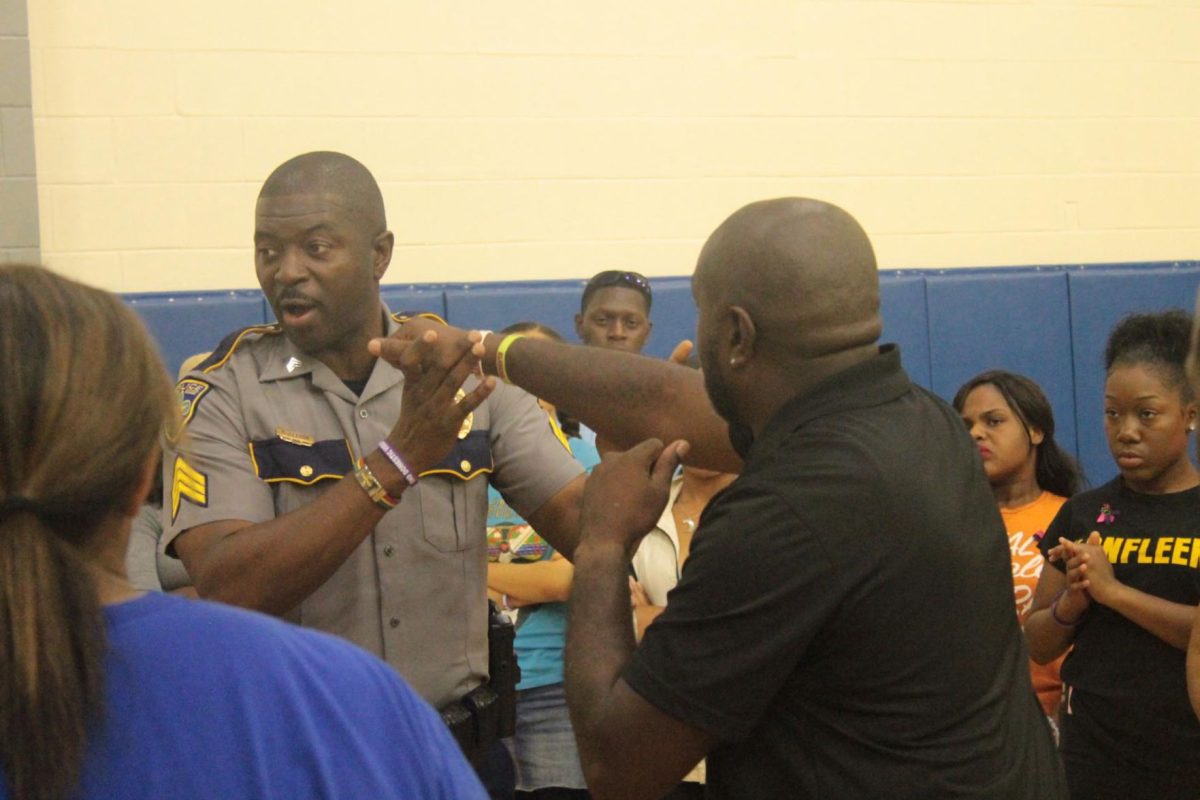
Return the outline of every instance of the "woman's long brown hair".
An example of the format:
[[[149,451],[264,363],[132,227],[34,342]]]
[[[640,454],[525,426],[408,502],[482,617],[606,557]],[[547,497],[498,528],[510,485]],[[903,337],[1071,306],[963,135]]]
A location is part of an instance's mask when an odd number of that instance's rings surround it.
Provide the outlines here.
[[[10,797],[58,800],[77,790],[89,735],[102,710],[105,621],[88,564],[91,543],[101,521],[130,502],[174,406],[168,376],[146,331],[128,308],[112,294],[65,279],[36,266],[0,265],[0,510],[0,580],[0,761]],[[26,500],[32,509],[11,511]]]

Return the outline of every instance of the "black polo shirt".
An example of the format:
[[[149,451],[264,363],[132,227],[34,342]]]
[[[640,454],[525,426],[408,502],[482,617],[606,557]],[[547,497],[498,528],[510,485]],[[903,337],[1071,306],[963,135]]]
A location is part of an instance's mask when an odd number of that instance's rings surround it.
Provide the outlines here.
[[[1013,604],[1010,558],[1005,531],[976,452],[958,415],[939,399],[908,381],[895,346],[886,346],[877,357],[837,374],[782,409],[753,444],[742,475],[705,510],[680,582],[622,676],[633,689],[664,712],[721,739],[708,759],[709,796],[720,798],[1066,798],[1061,766],[1030,681],[1026,651]]]

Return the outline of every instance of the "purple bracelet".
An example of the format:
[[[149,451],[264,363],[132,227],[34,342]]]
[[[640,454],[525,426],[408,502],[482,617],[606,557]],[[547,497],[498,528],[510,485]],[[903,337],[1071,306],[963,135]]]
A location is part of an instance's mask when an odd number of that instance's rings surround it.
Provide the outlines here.
[[[1066,628],[1073,628],[1077,626],[1082,619],[1083,613],[1073,622],[1064,621],[1057,613],[1058,603],[1067,590],[1063,588],[1056,596],[1050,605],[1050,609],[1053,620],[1060,626]]]
[[[417,476],[385,438],[379,442],[379,449],[398,470],[408,485],[413,487],[417,482]]]

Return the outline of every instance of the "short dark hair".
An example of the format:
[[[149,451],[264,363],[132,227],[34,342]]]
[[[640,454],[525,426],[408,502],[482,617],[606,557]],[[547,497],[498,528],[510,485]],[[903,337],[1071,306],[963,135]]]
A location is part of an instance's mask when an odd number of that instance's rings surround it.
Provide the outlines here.
[[[631,271],[613,270],[607,270],[596,274],[585,285],[581,298],[580,313],[586,312],[588,303],[593,294],[600,289],[614,287],[620,287],[632,289],[641,293],[645,300],[647,314],[650,310],[652,303],[652,293],[650,284],[647,278],[639,273]]]
[[[1036,382],[1025,376],[1001,370],[990,370],[971,378],[955,394],[952,405],[960,413],[970,392],[983,385],[991,385],[998,391],[1021,423],[1031,441],[1031,428],[1035,428],[1043,433],[1043,441],[1036,446],[1035,479],[1039,488],[1063,497],[1070,497],[1079,491],[1086,483],[1080,468],[1073,458],[1064,451],[1054,438],[1055,424],[1052,406]]]
[[[1186,378],[1185,367],[1190,346],[1192,319],[1188,313],[1179,308],[1161,312],[1132,314],[1125,317],[1115,326],[1109,337],[1104,355],[1106,372],[1111,372],[1114,366],[1142,364],[1158,368],[1169,387],[1180,386],[1184,401],[1192,400],[1192,390]]]

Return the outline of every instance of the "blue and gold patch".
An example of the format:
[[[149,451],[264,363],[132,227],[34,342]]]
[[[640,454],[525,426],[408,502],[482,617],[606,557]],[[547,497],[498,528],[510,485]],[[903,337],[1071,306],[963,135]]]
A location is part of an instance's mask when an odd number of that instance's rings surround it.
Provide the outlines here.
[[[203,380],[194,378],[187,378],[180,381],[176,387],[180,403],[180,427],[185,427],[193,416],[201,398],[210,390],[211,384]]]
[[[172,521],[176,519],[182,498],[186,498],[197,505],[203,507],[207,507],[207,476],[194,468],[185,461],[183,457],[177,457],[174,465],[171,492]]]
[[[248,449],[257,477],[268,483],[288,482],[306,486],[310,486],[322,480],[330,479],[339,480],[354,469],[354,461],[348,441],[341,439],[317,441],[312,437],[277,427],[276,438],[248,442]]]
[[[455,442],[449,454],[440,462],[429,469],[420,473],[419,477],[442,474],[465,480],[470,480],[481,474],[493,472],[493,463],[488,430],[471,430],[465,436]]]

